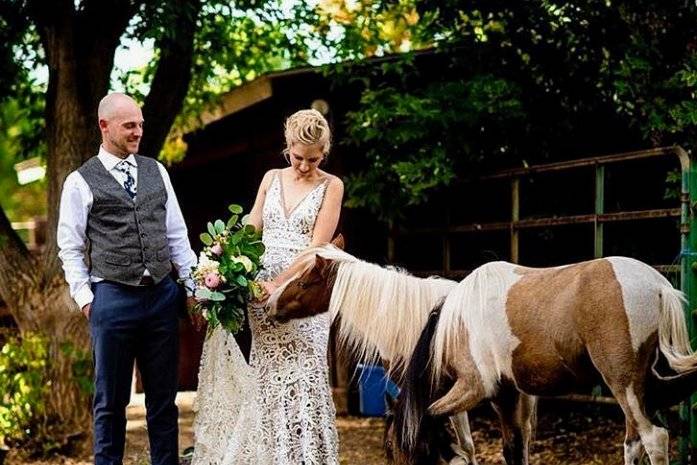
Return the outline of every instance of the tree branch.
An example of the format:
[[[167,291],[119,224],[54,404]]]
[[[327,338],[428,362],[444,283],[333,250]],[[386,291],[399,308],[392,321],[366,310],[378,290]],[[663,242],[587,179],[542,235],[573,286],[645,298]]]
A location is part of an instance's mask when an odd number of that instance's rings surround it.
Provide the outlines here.
[[[136,13],[141,2],[126,0],[86,0],[84,4],[84,8],[79,12],[76,45],[77,57],[82,67],[89,70],[88,77],[81,88],[81,100],[86,112],[96,121],[96,114],[99,101],[109,90],[111,72],[113,68],[115,51],[130,21]]]
[[[43,0],[27,0],[27,11],[37,28],[47,30],[54,28],[58,24],[67,16],[73,16],[75,9],[74,1],[68,0],[53,0],[49,1]]]
[[[195,34],[197,18],[201,8],[201,0],[176,0],[176,14],[169,34],[165,34],[158,43],[160,51],[160,58],[150,91],[145,100],[143,112],[147,127],[140,148],[142,154],[153,157],[157,157],[176,117],[181,110],[191,81]]]

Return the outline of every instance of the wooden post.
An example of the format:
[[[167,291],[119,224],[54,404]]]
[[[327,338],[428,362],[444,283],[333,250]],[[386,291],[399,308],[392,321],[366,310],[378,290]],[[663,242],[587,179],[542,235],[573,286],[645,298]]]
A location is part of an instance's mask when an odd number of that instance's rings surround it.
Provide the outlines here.
[[[510,243],[511,255],[511,262],[515,263],[519,263],[519,232],[517,227],[517,223],[520,219],[520,178],[516,176],[511,179],[512,210],[511,217]]]
[[[595,172],[595,208],[594,233],[595,237],[594,248],[594,257],[599,258],[603,256],[603,246],[604,228],[603,224],[599,222],[598,215],[604,214],[604,199],[605,169],[604,165],[597,165]]]

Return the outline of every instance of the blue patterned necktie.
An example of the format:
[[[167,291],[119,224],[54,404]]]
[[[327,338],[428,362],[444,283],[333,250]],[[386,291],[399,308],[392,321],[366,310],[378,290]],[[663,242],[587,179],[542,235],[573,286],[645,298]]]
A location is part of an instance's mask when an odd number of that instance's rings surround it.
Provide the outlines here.
[[[133,200],[136,196],[136,191],[135,180],[131,173],[131,169],[132,165],[129,161],[123,160],[116,165],[116,169],[121,172],[125,174],[126,176],[123,186],[126,191]]]

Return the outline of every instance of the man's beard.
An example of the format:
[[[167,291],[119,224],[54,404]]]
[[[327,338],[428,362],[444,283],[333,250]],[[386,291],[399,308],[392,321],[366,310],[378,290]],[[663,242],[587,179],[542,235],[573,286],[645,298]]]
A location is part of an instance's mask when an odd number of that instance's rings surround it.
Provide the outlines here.
[[[111,144],[127,155],[131,154],[132,153],[136,153],[138,148],[138,144],[136,144],[136,147],[134,151],[129,150],[128,141],[124,138],[122,142],[117,140],[112,137],[110,140]]]

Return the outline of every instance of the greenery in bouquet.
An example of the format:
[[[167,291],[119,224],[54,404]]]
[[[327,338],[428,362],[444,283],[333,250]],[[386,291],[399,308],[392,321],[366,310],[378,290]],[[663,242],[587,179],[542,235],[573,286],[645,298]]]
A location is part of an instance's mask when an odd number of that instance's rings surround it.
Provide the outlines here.
[[[192,277],[195,285],[194,294],[197,303],[193,311],[199,312],[208,323],[209,332],[220,326],[232,333],[238,332],[244,324],[245,311],[249,301],[261,295],[261,287],[254,281],[261,267],[261,257],[264,251],[260,232],[247,222],[247,216],[240,219],[243,209],[238,205],[233,204],[228,207],[232,215],[226,223],[219,219],[208,223],[207,232],[201,233],[200,238],[205,247],[200,253],[198,265],[192,269]]]

